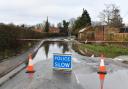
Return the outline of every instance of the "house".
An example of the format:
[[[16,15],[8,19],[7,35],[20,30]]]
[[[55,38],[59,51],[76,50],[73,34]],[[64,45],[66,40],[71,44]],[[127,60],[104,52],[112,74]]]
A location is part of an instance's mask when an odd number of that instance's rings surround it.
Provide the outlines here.
[[[44,31],[42,30],[44,29],[38,28],[33,30],[36,32],[40,32],[40,33]]]
[[[60,31],[60,29],[55,27],[49,27],[49,33],[59,33]],[[45,32],[44,29],[40,28],[36,28],[35,30],[34,28],[34,31],[39,32]]]
[[[60,29],[56,27],[50,27],[49,30],[50,33],[59,33],[60,31]]]

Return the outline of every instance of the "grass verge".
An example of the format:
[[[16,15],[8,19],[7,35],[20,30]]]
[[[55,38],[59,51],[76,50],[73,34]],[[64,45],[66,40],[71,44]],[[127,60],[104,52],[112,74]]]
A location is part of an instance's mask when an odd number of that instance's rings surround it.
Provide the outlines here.
[[[79,46],[78,44],[78,49],[79,49],[85,52],[86,49],[86,52],[92,53],[98,56],[101,54],[103,54],[107,57],[111,57],[111,58],[122,55],[128,55],[128,48],[126,48],[120,47],[116,45],[111,45],[113,44],[109,45],[105,45],[93,44],[80,44]]]

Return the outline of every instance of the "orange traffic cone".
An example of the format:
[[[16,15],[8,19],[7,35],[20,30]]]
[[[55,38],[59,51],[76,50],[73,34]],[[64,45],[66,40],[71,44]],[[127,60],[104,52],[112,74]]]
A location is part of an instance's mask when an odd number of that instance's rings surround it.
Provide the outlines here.
[[[100,80],[101,84],[101,89],[103,89],[103,87],[105,76],[107,73],[106,68],[104,64],[104,58],[102,54],[101,56],[101,60],[98,73],[99,75]]]
[[[32,54],[29,54],[29,61],[28,65],[26,69],[27,70],[26,73],[34,73],[35,72],[34,69],[32,61]]]

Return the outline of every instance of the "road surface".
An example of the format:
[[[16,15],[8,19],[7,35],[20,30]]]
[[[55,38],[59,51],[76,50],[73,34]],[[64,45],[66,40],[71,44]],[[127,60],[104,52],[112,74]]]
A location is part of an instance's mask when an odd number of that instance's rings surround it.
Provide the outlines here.
[[[98,67],[100,62],[99,58],[94,58],[82,56],[78,54],[75,52],[70,48],[71,44],[64,42],[45,42],[39,49],[36,55],[33,60],[34,66],[36,72],[33,74],[27,74],[25,69],[24,69],[1,86],[0,85],[0,89],[100,89],[100,84],[99,77],[97,73]],[[128,89],[128,71],[127,67],[125,67],[116,62],[109,60],[111,59],[106,59],[105,64],[106,64],[108,73],[105,78],[104,85],[104,89]],[[72,53],[73,59],[73,68],[72,73],[65,73],[62,71],[53,71],[52,68],[52,59],[53,53]]]

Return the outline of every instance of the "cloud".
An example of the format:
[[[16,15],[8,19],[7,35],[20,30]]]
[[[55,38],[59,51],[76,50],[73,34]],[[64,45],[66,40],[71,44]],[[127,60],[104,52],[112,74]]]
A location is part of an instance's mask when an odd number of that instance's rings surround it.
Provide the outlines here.
[[[126,13],[127,9],[125,7],[126,3],[127,4],[125,0],[119,1],[121,0],[0,0],[0,13],[1,11],[0,18],[0,22],[5,22],[7,23],[12,22],[18,24],[23,24],[21,23],[30,24],[34,24],[39,23],[44,21],[42,20],[46,20],[47,15],[52,23],[56,23],[62,21],[64,19],[68,20],[69,19],[75,17],[75,18],[81,15],[82,11],[83,8],[87,9],[93,21],[94,20],[98,20],[98,16],[99,12],[100,12],[105,8],[104,5],[105,4],[110,3],[114,3],[120,6],[121,11],[122,9],[121,14],[124,15]],[[126,14],[125,18],[127,18],[128,17]],[[122,2],[125,1],[125,3]]]

